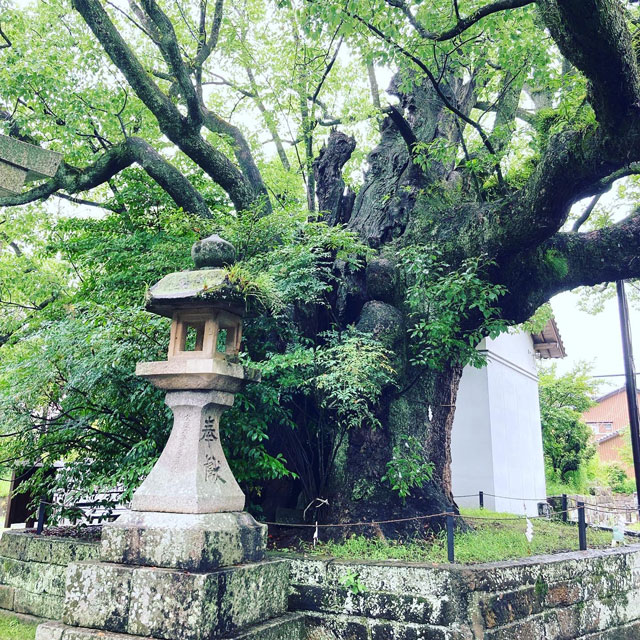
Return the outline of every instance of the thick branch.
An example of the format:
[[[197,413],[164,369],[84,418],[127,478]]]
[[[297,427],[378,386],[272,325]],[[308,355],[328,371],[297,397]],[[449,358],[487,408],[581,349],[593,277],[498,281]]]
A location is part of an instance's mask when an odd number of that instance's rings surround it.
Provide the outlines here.
[[[210,210],[199,192],[187,179],[184,175],[168,162],[149,144],[144,139],[134,137],[127,140],[127,145],[136,161],[172,198],[184,210],[206,218],[211,216]]]
[[[444,41],[449,40],[461,34],[469,28],[480,21],[487,16],[510,9],[520,8],[534,3],[537,0],[499,0],[496,2],[485,6],[479,9],[466,18],[458,18],[457,24],[441,33],[428,31],[416,18],[411,11],[409,6],[402,0],[386,0],[389,5],[399,8],[403,13],[409,22],[422,38],[435,41]]]
[[[141,0],[145,10],[157,28],[160,35],[159,48],[167,64],[175,76],[186,104],[190,119],[196,124],[201,124],[202,120],[198,97],[195,88],[192,83],[189,73],[180,53],[178,41],[172,23],[154,0]]]
[[[640,93],[640,78],[631,36],[627,27],[622,3],[617,0],[538,0],[546,24],[563,55],[590,80],[593,106],[601,123],[611,125],[619,122],[631,112],[637,112]]]
[[[524,321],[542,304],[556,294],[582,286],[594,286],[601,283],[623,279],[640,277],[640,214],[636,212],[625,220],[600,230],[584,233],[558,233],[532,252],[517,255],[508,263],[503,264],[501,273],[505,275],[509,295],[501,302],[505,316],[516,322]]]
[[[630,122],[623,135],[612,136],[600,129],[585,131],[567,131],[554,136],[528,183],[516,196],[501,207],[485,213],[489,224],[475,230],[477,220],[468,221],[468,229],[476,244],[474,250],[481,249],[498,256],[516,252],[537,246],[551,237],[562,227],[568,216],[571,206],[579,200],[607,190],[612,183],[612,176],[629,175],[640,158],[640,122]]]
[[[80,14],[103,47],[115,65],[120,69],[135,92],[156,117],[161,125],[169,123],[178,125],[183,118],[177,109],[153,81],[121,36],[98,0],[72,0],[73,6]]]
[[[136,162],[170,195],[177,205],[188,211],[203,217],[210,217],[209,209],[199,193],[179,171],[169,163],[144,140],[135,137],[128,139],[121,144],[106,151],[95,163],[80,170],[64,163],[60,167],[55,177],[41,185],[23,193],[0,198],[0,206],[16,206],[46,199],[61,190],[73,194],[92,189],[108,181],[125,168]]]
[[[215,149],[201,137],[198,126],[183,117],[167,96],[158,87],[122,38],[98,0],[73,0],[73,5],[80,13],[115,65],[120,69],[135,92],[155,116],[162,132],[227,192],[237,210],[243,210],[251,207],[260,192],[256,193],[252,184],[262,184],[261,180],[254,182],[255,175],[248,172],[244,174],[222,153]],[[252,159],[245,164],[251,168],[259,175]],[[244,161],[249,147],[242,149],[240,154]],[[203,113],[205,120],[211,122],[211,113]]]
[[[133,163],[133,159],[123,143],[108,150],[94,163],[80,170],[65,163],[61,164],[56,174],[53,178],[38,186],[25,192],[0,198],[0,206],[17,206],[46,199],[59,190],[63,190],[71,194],[89,190],[107,181],[115,175]]]
[[[408,148],[410,154],[413,158],[414,151],[414,147],[418,141],[408,122],[398,110],[395,106],[390,105],[388,112],[388,114],[405,142]]]

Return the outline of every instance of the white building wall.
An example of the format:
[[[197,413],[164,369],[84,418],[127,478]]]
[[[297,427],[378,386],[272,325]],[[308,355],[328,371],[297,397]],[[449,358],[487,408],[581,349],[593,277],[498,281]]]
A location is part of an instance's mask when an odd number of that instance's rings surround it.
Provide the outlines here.
[[[460,506],[478,507],[478,491],[485,491],[485,508],[502,512],[537,515],[537,501],[545,500],[546,492],[535,357],[532,340],[528,333],[502,334],[495,340],[487,339],[480,347],[487,352],[487,366],[481,369],[468,367],[464,370],[457,399],[452,436],[452,481],[454,496],[470,494],[474,497],[456,499]]]

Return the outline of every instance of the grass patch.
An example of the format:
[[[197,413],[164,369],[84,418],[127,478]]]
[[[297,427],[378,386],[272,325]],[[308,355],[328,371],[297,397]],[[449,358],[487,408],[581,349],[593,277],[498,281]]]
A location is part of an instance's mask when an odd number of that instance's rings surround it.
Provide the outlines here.
[[[536,555],[578,550],[578,526],[541,518],[532,520],[534,533],[530,544],[525,536],[526,519],[497,520],[501,518],[515,518],[512,514],[499,513],[477,509],[462,509],[461,513],[473,530],[465,532],[455,532],[455,554],[456,562],[467,564],[522,558]],[[417,540],[409,542],[388,541],[354,536],[341,543],[328,542],[319,544],[314,548],[310,546],[303,547],[306,553],[352,559],[386,560],[393,559],[405,561],[447,563],[446,534],[442,533],[430,540]],[[611,546],[612,536],[610,532],[587,529],[588,548],[607,547]],[[628,545],[637,542],[634,538],[627,538]],[[474,520],[474,517],[491,519]]]
[[[0,638],[3,640],[34,640],[37,627],[39,623],[28,622],[9,614],[0,613]]]

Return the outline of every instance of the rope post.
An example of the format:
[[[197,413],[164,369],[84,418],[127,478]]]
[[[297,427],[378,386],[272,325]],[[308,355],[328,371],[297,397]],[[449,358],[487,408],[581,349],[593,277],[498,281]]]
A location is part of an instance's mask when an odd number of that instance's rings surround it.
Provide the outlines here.
[[[42,534],[44,526],[46,513],[46,504],[44,500],[45,499],[41,499],[39,504],[38,513],[36,533],[38,535]]]
[[[446,518],[447,540],[447,549],[448,559],[449,563],[455,563],[454,548],[454,516],[453,507],[450,505],[447,510]]]
[[[568,520],[568,501],[567,494],[562,494],[561,498],[562,520],[565,524]]]
[[[585,507],[584,502],[577,501],[578,518],[579,540],[579,547],[581,551],[587,550],[586,524],[585,513]]]
[[[480,509],[484,509],[484,493],[483,491],[479,491],[479,505]]]

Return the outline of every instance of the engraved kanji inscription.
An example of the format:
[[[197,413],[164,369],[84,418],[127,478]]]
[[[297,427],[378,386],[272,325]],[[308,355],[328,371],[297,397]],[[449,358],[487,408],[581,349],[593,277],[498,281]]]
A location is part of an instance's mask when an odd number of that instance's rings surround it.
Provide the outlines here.
[[[216,426],[215,421],[213,417],[210,416],[205,419],[204,425],[201,432],[200,441],[212,442],[218,439],[218,436],[216,432]]]
[[[206,454],[205,457],[204,470],[205,468],[205,481],[215,481],[219,478],[220,464],[212,454]]]

